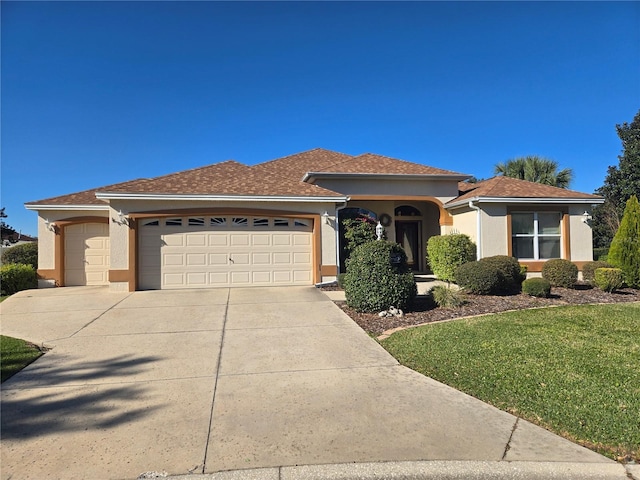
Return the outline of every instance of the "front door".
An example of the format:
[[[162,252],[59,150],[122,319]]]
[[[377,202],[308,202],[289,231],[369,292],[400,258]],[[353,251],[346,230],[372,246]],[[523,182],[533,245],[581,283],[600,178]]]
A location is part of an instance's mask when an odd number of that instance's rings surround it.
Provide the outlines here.
[[[420,243],[421,221],[417,220],[412,221],[395,221],[396,242],[402,246],[406,253],[409,267],[414,271],[420,271],[421,267],[420,263],[421,253]]]

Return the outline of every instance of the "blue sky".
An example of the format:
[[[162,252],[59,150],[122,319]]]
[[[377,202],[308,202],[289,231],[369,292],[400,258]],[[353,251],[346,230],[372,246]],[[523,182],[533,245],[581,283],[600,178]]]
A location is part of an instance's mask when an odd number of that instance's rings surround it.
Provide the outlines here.
[[[27,234],[36,234],[36,214],[23,209],[26,202],[142,177],[150,177],[231,159],[252,164],[318,147],[354,154],[372,152],[488,178],[495,164],[517,156],[536,154],[557,160],[561,167],[575,170],[571,189],[590,192],[602,185],[608,165],[615,165],[622,148],[614,125],[631,121],[640,107],[640,2],[152,2],[1,2],[1,68],[1,201],[8,215],[7,223]]]

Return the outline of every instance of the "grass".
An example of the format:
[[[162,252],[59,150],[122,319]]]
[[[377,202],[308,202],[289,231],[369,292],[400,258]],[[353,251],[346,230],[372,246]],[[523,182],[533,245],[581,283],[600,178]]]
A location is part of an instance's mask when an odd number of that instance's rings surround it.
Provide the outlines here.
[[[3,382],[24,368],[42,355],[42,352],[34,345],[22,340],[5,336],[0,336],[0,360],[1,382]]]
[[[504,313],[465,320],[434,324],[401,331],[382,341],[382,345],[404,365],[493,405],[546,428],[573,441],[620,461],[640,460],[640,303],[574,306]]]

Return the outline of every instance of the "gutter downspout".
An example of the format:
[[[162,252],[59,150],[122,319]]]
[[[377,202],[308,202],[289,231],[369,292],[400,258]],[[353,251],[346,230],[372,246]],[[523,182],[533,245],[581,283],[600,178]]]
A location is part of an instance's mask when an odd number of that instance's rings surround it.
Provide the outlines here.
[[[470,200],[468,204],[470,209],[476,210],[477,214],[477,218],[476,225],[477,223],[476,240],[477,238],[476,245],[476,250],[477,260],[480,260],[482,258],[481,237],[482,233],[481,222],[481,209],[473,204],[474,200]]]

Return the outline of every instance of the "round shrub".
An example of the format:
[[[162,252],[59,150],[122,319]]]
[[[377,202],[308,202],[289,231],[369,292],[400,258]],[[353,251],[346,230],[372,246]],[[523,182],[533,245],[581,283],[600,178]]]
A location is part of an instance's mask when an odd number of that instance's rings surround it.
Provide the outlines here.
[[[614,267],[607,262],[598,260],[596,261],[589,262],[584,265],[582,271],[583,281],[590,284],[594,285],[594,280],[595,270],[598,268],[610,268]]]
[[[562,287],[571,288],[576,284],[578,275],[578,269],[576,265],[565,259],[552,259],[545,262],[542,268],[542,277],[550,282],[551,286],[556,287]]]
[[[446,281],[454,281],[456,268],[465,263],[476,260],[476,247],[468,235],[460,234],[431,236],[427,243],[427,260],[433,273],[441,280]]]
[[[607,292],[611,292],[622,287],[624,283],[624,278],[623,271],[618,268],[596,268],[594,276],[594,284],[600,289]]]
[[[30,265],[15,263],[0,266],[0,277],[1,295],[11,295],[23,290],[34,288],[37,288],[37,278],[35,269]]]
[[[385,310],[392,306],[403,310],[411,303],[417,294],[417,287],[413,274],[408,266],[406,254],[400,245],[393,242],[381,241],[377,240],[360,245],[352,252],[343,281],[347,305],[359,312],[373,312]]]
[[[2,254],[2,264],[8,264],[12,263],[30,265],[37,271],[38,265],[38,245],[35,241],[18,245],[5,249]]]
[[[470,293],[481,295],[487,295],[495,292],[499,290],[500,286],[504,281],[497,268],[489,263],[476,261],[466,263],[458,267],[455,271],[455,283],[466,291]]]
[[[523,281],[522,286],[522,292],[528,295],[536,297],[547,298],[550,296],[551,286],[550,282],[543,278],[531,278]]]
[[[496,288],[495,293],[515,293],[521,291],[521,285],[526,275],[523,276],[521,268],[516,258],[510,256],[500,255],[482,258],[479,262],[493,266],[499,273],[500,281]]]

